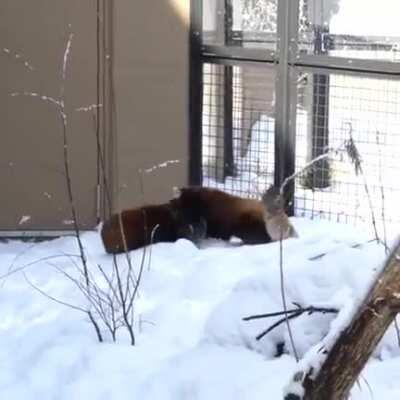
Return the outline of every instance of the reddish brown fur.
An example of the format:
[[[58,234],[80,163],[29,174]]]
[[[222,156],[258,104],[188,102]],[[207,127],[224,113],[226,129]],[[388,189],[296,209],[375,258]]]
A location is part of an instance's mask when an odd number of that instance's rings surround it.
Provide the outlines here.
[[[268,243],[271,239],[266,230],[264,215],[265,210],[263,205],[259,200],[245,199],[231,195],[216,189],[190,187],[180,189],[180,195],[166,204],[151,206],[144,206],[139,208],[123,211],[120,217],[117,213],[104,223],[101,233],[105,249],[109,253],[119,253],[125,250],[120,227],[120,218],[122,222],[127,250],[132,250],[155,242],[171,242],[183,237],[193,240],[204,237],[210,237],[228,240],[233,236],[240,238],[245,243],[249,244]],[[152,232],[157,225],[159,226],[152,237]]]
[[[121,215],[117,214],[112,215],[111,218],[104,223],[101,232],[103,243],[105,248],[108,253],[119,253],[125,251],[123,237],[121,233],[120,220],[122,221],[124,235],[125,237],[127,250],[133,250],[144,246],[150,244],[154,228],[158,225],[160,226],[154,231],[153,242],[172,242],[178,239],[177,225],[170,204],[163,204],[154,206],[153,205],[122,211]]]
[[[184,220],[192,224],[196,224],[203,218],[207,224],[207,237],[213,237],[228,240],[233,236],[239,237],[243,242],[248,244],[267,243],[271,240],[266,230],[264,218],[264,206],[260,201],[251,199],[245,199],[231,195],[216,189],[206,188],[190,188],[183,188],[180,195],[176,200],[177,203]]]

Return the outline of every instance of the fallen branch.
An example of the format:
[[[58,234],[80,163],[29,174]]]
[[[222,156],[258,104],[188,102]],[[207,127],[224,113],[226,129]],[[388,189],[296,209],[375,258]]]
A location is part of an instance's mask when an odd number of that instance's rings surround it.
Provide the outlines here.
[[[369,358],[384,334],[400,310],[400,237],[391,254],[387,259],[382,270],[377,276],[365,298],[349,325],[342,331],[334,344],[317,355],[324,358],[319,368],[307,366],[306,370],[298,371],[294,376],[288,392],[285,397],[286,400],[338,400],[347,399],[353,386]],[[318,364],[322,361],[318,360]]]
[[[284,315],[284,318],[280,319],[274,323],[263,332],[256,336],[256,341],[261,339],[270,332],[277,327],[288,320],[296,318],[305,313],[309,315],[316,313],[324,313],[322,314],[331,313],[338,313],[339,309],[323,307],[310,306],[306,307],[302,307],[297,303],[293,303],[296,307],[296,308],[284,311],[275,312],[244,317],[242,321],[249,321],[259,319],[269,318]]]

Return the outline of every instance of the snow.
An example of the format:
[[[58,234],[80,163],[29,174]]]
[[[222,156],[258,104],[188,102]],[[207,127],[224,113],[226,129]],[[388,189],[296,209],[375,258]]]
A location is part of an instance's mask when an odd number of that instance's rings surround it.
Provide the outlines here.
[[[331,33],[366,36],[373,34],[375,36],[391,36],[400,37],[400,32],[396,16],[400,11],[399,1],[395,0],[383,0],[378,8],[375,0],[364,0],[361,8],[359,0],[347,0],[340,2],[338,12],[334,14],[330,25]]]
[[[136,399],[147,400],[280,399],[285,388],[298,368],[289,343],[286,326],[282,324],[259,341],[254,338],[280,317],[243,322],[245,316],[282,310],[279,273],[279,243],[248,246],[214,240],[205,241],[198,247],[185,239],[173,243],[160,243],[152,246],[151,263],[146,265],[136,305],[136,346],[130,346],[128,336],[121,332],[115,345],[107,335],[106,343],[98,343],[93,329],[84,314],[52,301],[32,288],[24,278],[21,270],[3,279],[0,288],[0,366],[0,391],[2,399],[23,400],[44,399]],[[308,305],[340,308],[339,314],[322,314],[302,315],[291,324],[297,352],[308,363],[317,347],[334,337],[353,312],[385,258],[384,248],[370,241],[369,236],[348,226],[328,222],[294,218],[293,222],[300,237],[283,242],[285,286],[288,305],[293,308],[292,302]],[[72,283],[52,267],[49,262],[71,274],[75,272],[71,256],[77,254],[75,239],[71,236],[40,243],[13,241],[0,244],[0,275],[22,268],[30,281],[51,296],[74,305],[84,305],[84,299]],[[395,330],[391,327],[382,340],[352,394],[352,399],[371,399],[370,386],[374,398],[400,399],[400,353]],[[99,263],[104,269],[111,268],[112,257],[105,254],[97,231],[82,235],[90,266]],[[131,252],[134,265],[138,268],[142,250]],[[284,343],[284,354],[276,358],[277,345]],[[121,266],[127,261],[124,255],[117,257]]]

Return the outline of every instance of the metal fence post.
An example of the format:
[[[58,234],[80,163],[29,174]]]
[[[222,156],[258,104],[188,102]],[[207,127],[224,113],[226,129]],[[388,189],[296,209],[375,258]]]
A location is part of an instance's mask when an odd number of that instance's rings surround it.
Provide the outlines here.
[[[275,173],[274,182],[275,186],[280,187],[285,178],[293,174],[295,170],[295,128],[296,108],[293,109],[293,90],[291,69],[291,65],[296,54],[297,50],[298,12],[298,0],[279,0],[278,5],[277,43],[278,47],[278,56],[276,86],[275,123]],[[289,201],[288,213],[292,215],[294,210],[293,200],[294,196],[294,181],[287,184],[285,196]]]
[[[224,66],[224,126],[223,157],[224,161],[223,168],[223,175],[224,179],[228,176],[234,176],[235,172],[233,148],[233,66]],[[224,3],[224,39],[225,45],[233,45],[233,7],[232,0],[225,0]]]
[[[190,0],[190,42],[189,61],[190,69],[189,73],[190,77],[189,90],[189,178],[189,184],[194,185],[201,185],[202,181],[202,115],[203,81],[202,48],[202,20],[203,0]]]
[[[312,92],[312,114],[310,135],[311,135],[308,145],[309,161],[326,152],[329,142],[329,74],[314,74],[312,80],[313,87]],[[329,160],[324,159],[315,164],[314,168],[309,171],[305,182],[306,186],[313,188],[325,188],[330,186],[331,180],[330,165]],[[314,55],[328,54],[326,37],[329,31],[328,28],[317,24],[314,28]]]

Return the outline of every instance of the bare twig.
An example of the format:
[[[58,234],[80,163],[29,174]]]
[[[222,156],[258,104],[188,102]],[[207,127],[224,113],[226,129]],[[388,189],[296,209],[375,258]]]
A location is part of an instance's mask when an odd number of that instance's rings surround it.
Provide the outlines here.
[[[91,286],[89,291],[84,283],[56,265],[57,264],[50,264],[50,265],[74,284],[86,299],[90,307],[94,308],[95,316],[89,309],[85,309],[86,314],[88,314],[92,323],[95,321],[98,329],[99,327],[96,320],[96,316],[100,318],[104,325],[109,331],[114,342],[116,339],[116,332],[122,325],[118,316],[119,310],[118,312],[119,306],[114,297],[105,292],[101,289],[92,277],[89,281]]]
[[[307,313],[310,315],[317,312],[322,314],[331,313],[337,314],[340,310],[333,308],[319,307],[311,306],[303,308],[296,303],[294,303],[297,307],[297,308],[290,310],[265,314],[251,316],[249,317],[243,318],[243,320],[248,321],[256,319],[265,318],[276,316],[284,315],[284,317],[280,319],[258,335],[256,336],[256,340],[260,340],[267,334],[280,325],[288,320],[296,318],[305,313]]]
[[[297,312],[290,315],[285,314],[285,316],[284,317],[273,324],[267,329],[256,336],[256,340],[258,341],[260,340],[267,334],[278,326],[282,324],[282,323],[286,323],[289,327],[290,330],[290,327],[289,320],[293,319],[301,315],[301,312]],[[299,357],[298,357],[296,349],[293,346],[292,338],[290,337],[291,333],[289,333],[289,336],[294,355],[297,362],[299,361]]]
[[[289,320],[292,319],[288,316],[287,309],[286,297],[284,281],[283,262],[283,248],[282,231],[281,233],[281,237],[279,241],[279,246],[280,254],[279,258],[280,266],[280,286],[282,303],[285,311],[285,316],[284,320],[286,323],[289,337],[294,356],[297,363],[299,360],[298,353],[295,345],[293,336]]]
[[[316,312],[321,313],[338,313],[339,309],[328,307],[324,307],[312,306],[303,307],[297,303],[293,303],[296,307],[296,308],[288,310],[262,314],[253,315],[243,318],[244,321],[248,321],[267,318],[289,314],[294,314],[300,312],[301,314],[306,313],[311,314]]]
[[[68,257],[72,258],[73,257],[80,258],[80,255],[70,254],[65,254],[61,255],[54,255],[43,257],[34,261],[30,262],[19,267],[11,270],[9,268],[8,272],[0,276],[0,280],[7,278],[12,275],[25,270],[27,268],[33,265],[52,259],[59,258]]]
[[[64,301],[58,299],[50,295],[44,291],[34,284],[33,283],[27,276],[25,272],[22,273],[26,282],[35,290],[41,294],[45,297],[57,303],[68,307],[72,309],[86,313],[88,311],[80,307]]]
[[[122,239],[123,247],[128,266],[130,273],[131,271],[135,280],[136,280],[136,277],[134,276],[134,272],[131,257],[128,249],[124,224],[123,226],[122,214],[120,211],[118,214],[118,219],[120,232]],[[114,257],[114,265],[117,269],[117,262],[115,254]]]
[[[154,243],[154,237],[156,232],[160,225],[158,224],[156,224],[152,230],[151,235],[150,242],[153,243]],[[152,248],[150,248],[149,254],[148,269],[146,270],[150,271],[151,261],[152,252]]]
[[[37,291],[42,295],[47,298],[57,303],[75,310],[85,313],[88,317],[92,324],[96,332],[97,337],[99,341],[99,342],[103,342],[103,338],[98,324],[90,310],[85,309],[83,308],[72,304],[61,300],[56,298],[55,297],[50,295],[41,289],[28,279],[27,275],[23,271],[23,275],[26,281],[31,287]]]
[[[124,327],[128,330],[131,340],[131,344],[135,345],[134,324],[134,302],[138,294],[139,285],[143,272],[146,259],[146,248],[144,248],[137,278],[127,246],[127,242],[121,214],[119,220],[121,234],[128,266],[126,270],[122,270],[115,255],[113,259],[113,266],[109,274],[105,268],[97,264],[97,269],[105,285],[105,289],[99,284],[90,268],[84,246],[81,238],[79,218],[73,191],[70,161],[70,154],[68,132],[68,117],[65,104],[65,92],[69,60],[72,48],[73,33],[70,33],[67,40],[60,69],[60,78],[59,99],[33,92],[12,93],[12,97],[21,96],[27,96],[54,105],[60,120],[63,145],[63,160],[64,174],[67,191],[67,198],[69,203],[74,234],[78,245],[79,253],[76,257],[81,261],[77,263],[71,256],[70,261],[75,267],[78,274],[77,277],[53,264],[48,261],[56,257],[64,257],[69,255],[47,257],[15,269],[11,266],[5,277],[17,272],[22,271],[29,266],[41,261],[45,261],[75,285],[87,301],[87,306],[76,306],[51,296],[36,286],[26,278],[35,289],[48,298],[58,303],[83,312],[88,316],[96,332],[99,341],[103,341],[99,321],[103,324],[110,333],[112,340],[116,342],[116,333],[119,328]],[[102,105],[99,101],[95,104],[76,108],[76,112],[92,112],[96,135],[96,142],[98,157],[98,164],[102,171],[98,172],[97,183],[99,188],[101,181],[101,172],[108,206],[111,214],[111,196],[107,178],[100,136],[98,118],[96,113]],[[143,173],[150,173],[157,169],[181,162],[177,160],[170,160],[140,172],[141,192],[143,196]],[[144,229],[147,238],[147,220],[144,212]],[[153,241],[156,228],[151,232],[150,247]]]
[[[390,250],[387,243],[387,234],[386,223],[385,200],[385,193],[383,184],[382,167],[382,161],[381,144],[379,140],[379,131],[377,131],[376,134],[376,139],[378,154],[378,179],[380,183],[381,203],[381,216],[383,227],[383,243],[385,247],[386,254],[390,254]]]
[[[362,160],[359,152],[352,135],[352,123],[347,123],[349,126],[349,139],[345,143],[345,148],[348,156],[354,167],[356,176],[360,174],[362,176],[364,189],[368,200],[369,208],[371,216],[371,220],[373,227],[376,241],[379,243],[381,242],[379,236],[377,228],[375,213],[373,204],[366,177],[362,165]]]
[[[337,154],[345,149],[345,142],[343,142],[339,147],[335,148],[327,148],[325,153],[322,154],[313,159],[309,162],[304,165],[300,170],[294,173],[286,178],[285,179],[280,187],[280,194],[283,195],[286,187],[290,182],[303,174],[317,163],[322,160],[329,158],[336,154]]]
[[[57,99],[50,96],[38,94],[34,92],[12,93],[12,96],[17,96],[22,95],[36,98],[44,102],[50,103],[55,106],[60,119],[62,132],[63,148],[63,158],[65,177],[67,192],[75,235],[78,245],[80,258],[82,263],[86,290],[90,295],[90,287],[89,275],[86,256],[80,234],[78,216],[72,188],[72,182],[70,168],[70,160],[67,130],[68,121],[65,106],[65,86],[67,74],[69,58],[72,45],[73,33],[70,33],[64,50],[62,64],[60,70],[60,85],[59,98]],[[87,310],[87,314],[94,327],[99,340],[102,341],[99,327],[95,319],[90,310]]]

